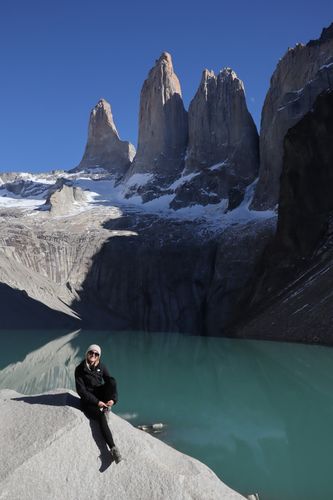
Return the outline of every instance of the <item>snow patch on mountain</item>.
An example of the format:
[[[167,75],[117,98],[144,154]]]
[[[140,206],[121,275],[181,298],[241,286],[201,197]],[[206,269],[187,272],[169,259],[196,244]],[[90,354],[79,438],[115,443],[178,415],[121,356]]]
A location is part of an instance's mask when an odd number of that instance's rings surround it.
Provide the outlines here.
[[[131,186],[142,186],[151,180],[152,174],[135,174],[129,179],[130,184],[117,183],[115,178],[103,169],[89,173],[88,171],[72,173],[58,171],[54,173],[32,174],[25,173],[15,174],[15,178],[11,181],[6,180],[0,188],[0,208],[18,208],[26,211],[40,209],[50,194],[57,186],[62,179],[65,183],[83,191],[85,195],[82,201],[75,201],[70,208],[68,215],[102,207],[108,207],[113,210],[119,206],[119,210],[137,210],[146,213],[155,213],[166,218],[190,220],[201,220],[218,227],[244,223],[252,220],[276,217],[276,212],[272,210],[264,211],[254,211],[249,209],[253,195],[256,182],[247,187],[243,202],[235,209],[227,212],[228,200],[222,199],[218,204],[196,205],[175,210],[170,208],[170,204],[174,197],[174,192],[178,187],[192,179],[199,174],[195,173],[182,176],[166,189],[161,191],[166,193],[144,204],[140,195],[133,195],[130,199],[126,198],[127,189]],[[218,164],[213,168],[220,168],[223,164]]]

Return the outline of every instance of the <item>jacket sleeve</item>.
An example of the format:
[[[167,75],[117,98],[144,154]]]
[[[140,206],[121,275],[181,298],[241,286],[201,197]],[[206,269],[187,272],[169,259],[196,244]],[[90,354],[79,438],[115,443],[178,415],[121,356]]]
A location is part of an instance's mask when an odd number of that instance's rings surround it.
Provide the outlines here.
[[[110,399],[112,399],[116,405],[118,399],[117,386],[115,378],[112,377],[109,373],[108,369],[103,364],[103,379],[106,384],[110,384],[109,385],[111,388],[111,395]]]
[[[80,373],[80,370],[77,368],[75,371],[75,378],[76,390],[79,395],[83,401],[89,403],[98,405],[99,400],[98,399],[94,394],[90,393],[87,389],[83,378]]]

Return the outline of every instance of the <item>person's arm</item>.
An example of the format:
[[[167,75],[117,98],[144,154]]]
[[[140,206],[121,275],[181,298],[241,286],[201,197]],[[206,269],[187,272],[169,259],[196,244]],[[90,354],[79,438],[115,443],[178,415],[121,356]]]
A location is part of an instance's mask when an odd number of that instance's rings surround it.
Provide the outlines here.
[[[83,401],[89,403],[98,405],[99,401],[97,397],[93,394],[88,391],[85,384],[84,380],[82,376],[80,376],[79,370],[75,370],[75,378],[76,390],[79,395]]]
[[[118,400],[117,387],[115,378],[110,375],[108,369],[103,364],[103,378],[104,382],[109,384],[111,388],[111,395],[110,400],[114,400],[114,404],[116,404]]]

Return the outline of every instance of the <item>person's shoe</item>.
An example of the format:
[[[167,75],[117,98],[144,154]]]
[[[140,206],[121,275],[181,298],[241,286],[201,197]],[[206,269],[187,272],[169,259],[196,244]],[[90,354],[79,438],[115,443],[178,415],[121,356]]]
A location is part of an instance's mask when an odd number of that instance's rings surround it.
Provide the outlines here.
[[[112,457],[114,460],[117,465],[123,459],[118,448],[115,446],[113,446],[110,450]]]

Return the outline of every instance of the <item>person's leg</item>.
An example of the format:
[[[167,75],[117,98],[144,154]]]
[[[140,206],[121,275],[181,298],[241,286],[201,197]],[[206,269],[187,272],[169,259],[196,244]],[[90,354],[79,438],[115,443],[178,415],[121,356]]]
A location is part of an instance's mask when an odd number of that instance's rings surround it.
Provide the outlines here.
[[[88,417],[98,421],[103,436],[106,442],[111,449],[115,446],[112,434],[107,422],[105,414],[97,406],[93,405],[88,405],[83,408],[85,413]]]
[[[105,413],[103,411],[99,411],[99,422],[101,430],[101,431],[106,442],[110,448],[110,449],[114,447],[115,445],[111,431],[108,425]]]
[[[113,439],[112,434],[108,425],[105,413],[98,409],[99,413],[99,420],[102,433],[107,443],[110,447],[111,453],[116,463],[119,463],[122,459],[121,453],[117,447],[114,443]],[[94,393],[99,400],[105,402],[105,403],[114,397],[115,392],[115,388],[112,383],[105,383],[105,384],[95,389]]]

